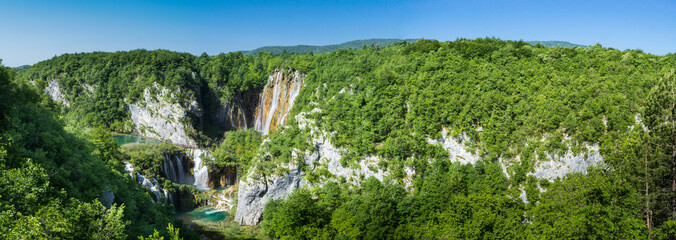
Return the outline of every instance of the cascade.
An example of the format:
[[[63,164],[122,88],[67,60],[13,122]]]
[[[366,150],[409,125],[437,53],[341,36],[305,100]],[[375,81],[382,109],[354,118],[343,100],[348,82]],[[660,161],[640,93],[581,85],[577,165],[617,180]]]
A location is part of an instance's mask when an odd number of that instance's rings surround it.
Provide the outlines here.
[[[241,105],[241,101],[238,100],[238,105],[242,116],[244,121],[243,120],[244,125],[244,129],[248,129],[246,115],[244,112],[244,110]]]
[[[291,83],[290,89],[288,91],[288,95],[289,95],[286,109],[282,117],[278,119],[278,126],[284,125],[283,124],[286,119],[289,112],[292,108],[294,104],[296,98],[300,92],[302,81],[301,76],[296,72]]]
[[[173,182],[181,184],[185,184],[188,182],[185,178],[185,173],[183,168],[183,164],[179,156],[175,156],[174,161],[170,155],[165,155],[164,161],[162,165],[162,168],[164,172],[166,177]]]
[[[125,166],[125,171],[129,173],[130,176],[133,180],[133,169],[134,171],[133,165],[129,162],[125,162],[127,161],[123,162]]]
[[[176,156],[175,158],[176,160],[176,164],[177,174],[178,180],[177,178],[177,183],[185,184],[185,180],[183,166],[182,162],[179,156]]]
[[[284,78],[284,71],[277,71],[269,77],[268,81],[260,95],[255,117],[255,123],[254,128],[264,135],[268,134],[271,128],[274,130],[278,126],[283,125],[287,118],[288,113],[293,106],[295,100],[299,93],[303,83],[304,76],[295,71],[293,77],[288,80]]]
[[[230,212],[231,211],[234,204],[233,203],[232,194],[234,190],[234,186],[230,186],[230,187],[224,190],[222,190],[216,194],[213,195],[212,198],[211,204],[217,209],[222,211],[226,211]]]
[[[152,192],[155,197],[154,199],[150,199],[156,204],[164,195],[166,198],[167,194],[166,190],[162,189],[158,181],[154,178],[149,179],[136,171],[136,178],[134,178],[133,169],[133,164],[125,161],[124,163],[125,167],[125,171],[127,171],[132,179],[135,180],[144,187],[148,189]],[[164,194],[161,192],[164,191]]]
[[[192,149],[188,151],[193,160],[194,164],[193,170],[194,180],[193,186],[194,186],[200,190],[204,190],[209,189],[208,183],[209,179],[208,167],[204,164],[202,160],[202,156],[206,154],[206,151],[199,149]]]
[[[173,204],[174,204],[173,197],[171,193],[172,192],[170,192],[165,189],[163,189],[163,191],[164,195],[167,200],[168,203]]]
[[[176,175],[176,170],[173,163],[172,162],[170,156],[167,154],[165,154],[164,160],[162,166],[165,174],[168,179],[175,182],[180,182]]]

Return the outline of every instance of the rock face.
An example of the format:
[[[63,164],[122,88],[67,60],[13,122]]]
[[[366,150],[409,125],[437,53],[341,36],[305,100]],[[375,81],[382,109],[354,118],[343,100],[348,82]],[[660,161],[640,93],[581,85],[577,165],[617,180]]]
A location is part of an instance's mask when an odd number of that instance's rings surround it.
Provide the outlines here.
[[[209,187],[214,188],[225,187],[237,184],[237,168],[233,166],[224,167],[213,169],[209,169]]]
[[[466,146],[461,143],[468,140],[467,135],[463,134],[457,137],[450,136],[448,131],[444,128],[442,131],[442,136],[438,139],[428,139],[428,144],[439,145],[443,148],[448,151],[449,155],[449,159],[454,162],[459,162],[463,164],[474,164],[481,158],[475,154],[468,151]]]
[[[300,167],[295,167],[288,173],[282,176],[266,176],[261,180],[257,181],[253,180],[248,181],[240,180],[239,188],[237,209],[235,217],[235,221],[243,225],[254,225],[260,222],[264,207],[272,199],[285,198],[295,190],[308,184],[304,179],[305,174],[301,171]]]
[[[534,168],[534,172],[528,174],[541,179],[546,179],[551,181],[564,176],[570,173],[580,172],[586,174],[588,167],[595,165],[603,161],[603,157],[599,154],[599,148],[596,144],[588,147],[588,153],[583,153],[576,156],[572,151],[568,151],[562,156],[547,154],[548,161],[540,161]]]
[[[254,119],[255,119],[255,129],[265,135],[272,131],[277,130],[278,126],[284,125],[290,110],[291,110],[304,82],[305,75],[295,71],[290,74],[288,71],[280,70],[275,70],[275,72],[269,76],[268,82],[260,94],[258,106],[256,107]]]
[[[305,180],[305,174],[297,165],[291,165],[287,167],[290,171],[280,176],[261,176],[251,173],[247,176],[240,179],[237,210],[235,216],[235,221],[244,225],[254,225],[260,223],[264,207],[272,199],[286,198],[296,189],[314,185]],[[313,151],[305,153],[303,161],[313,171],[320,167],[324,167],[335,177],[343,177],[349,182],[358,186],[362,180],[372,176],[382,181],[389,173],[377,167],[379,156],[367,156],[362,158],[357,165],[341,166],[342,150],[333,146],[327,137],[328,133],[322,131],[316,127],[314,121],[305,117],[309,114],[322,111],[316,108],[309,112],[303,112],[295,116],[300,129],[310,128],[313,137],[310,141],[316,147]],[[550,161],[541,162],[532,174],[538,178],[552,180],[558,177],[562,177],[569,173],[578,172],[586,172],[587,167],[601,162],[602,158],[598,152],[598,147],[591,146],[588,154],[574,155],[571,151],[562,156],[547,155]],[[447,130],[443,128],[442,135],[439,139],[428,139],[428,143],[438,145],[448,151],[450,161],[466,164],[473,164],[480,160],[479,156],[467,150],[468,148],[463,142],[468,140],[466,136],[452,137]],[[411,185],[415,170],[409,166],[404,169],[405,174],[404,183],[407,188]]]
[[[237,211],[236,210],[235,221],[244,225],[254,225],[260,222],[264,206],[272,199],[286,198],[296,189],[312,185],[305,178],[305,174],[298,165],[283,166],[291,170],[282,176],[257,176],[257,180],[251,178],[253,174],[246,178],[240,179],[239,187]],[[377,168],[378,157],[374,156],[369,156],[364,158],[359,161],[358,166],[354,168],[341,166],[340,160],[342,157],[341,150],[333,146],[330,142],[324,135],[320,135],[312,140],[316,149],[310,153],[305,155],[304,162],[313,170],[319,167],[324,167],[335,177],[344,177],[347,181],[356,185],[360,184],[361,180],[372,176],[382,181],[389,173]]]
[[[241,129],[245,129],[249,128],[249,124],[246,115],[246,113],[239,100],[240,99],[233,99],[234,103],[229,103],[225,105],[220,105],[216,110],[214,115],[220,127],[224,129],[231,129],[236,130]]]
[[[305,174],[298,165],[292,164],[284,167],[291,171],[281,176],[256,176],[252,173],[247,176],[240,179],[237,210],[235,216],[235,221],[244,225],[254,225],[260,222],[264,206],[272,199],[286,198],[296,189],[312,185],[305,178]],[[335,177],[343,177],[348,181],[359,186],[361,180],[372,176],[382,181],[388,173],[378,169],[376,165],[380,158],[373,156],[369,156],[360,160],[357,167],[353,168],[349,167],[343,167],[340,162],[342,150],[333,146],[326,136],[327,132],[321,132],[314,126],[314,122],[305,118],[306,113],[301,113],[295,117],[301,128],[311,127],[314,137],[311,141],[315,148],[310,152],[305,152],[303,162],[313,170],[319,167],[325,167]],[[298,158],[299,154],[293,154],[293,158]],[[318,108],[311,112],[321,111]]]
[[[59,83],[55,80],[54,79],[50,80],[45,88],[45,92],[49,95],[51,99],[57,102],[59,102],[66,106],[70,106],[70,104],[68,100],[64,94],[61,91]]]
[[[144,90],[143,98],[136,103],[132,103],[128,105],[128,111],[130,112],[131,118],[135,126],[135,131],[145,137],[167,140],[175,144],[187,146],[196,146],[195,141],[187,136],[186,132],[190,126],[188,122],[186,109],[172,99],[176,99],[174,94],[167,89],[156,84]],[[151,95],[151,91],[158,92]]]

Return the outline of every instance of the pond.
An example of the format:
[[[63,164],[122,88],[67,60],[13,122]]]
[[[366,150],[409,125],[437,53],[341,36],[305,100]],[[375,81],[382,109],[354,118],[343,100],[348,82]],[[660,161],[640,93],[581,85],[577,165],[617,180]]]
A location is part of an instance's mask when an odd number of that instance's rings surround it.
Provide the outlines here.
[[[158,144],[162,142],[160,141],[142,137],[141,136],[125,134],[117,134],[119,135],[114,135],[113,137],[117,145],[120,146],[127,144]]]
[[[176,217],[179,218],[185,222],[195,222],[193,221],[202,222],[219,222],[224,220],[228,217],[228,213],[223,210],[219,210],[209,206],[201,207],[189,211],[179,212],[176,213]]]

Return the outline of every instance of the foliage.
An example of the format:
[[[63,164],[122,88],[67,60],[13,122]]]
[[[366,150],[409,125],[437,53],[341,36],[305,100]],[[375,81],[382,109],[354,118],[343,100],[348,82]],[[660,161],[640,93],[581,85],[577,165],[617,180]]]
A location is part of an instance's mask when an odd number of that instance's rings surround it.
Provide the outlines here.
[[[229,131],[224,134],[223,139],[219,146],[213,150],[213,163],[216,167],[235,166],[239,168],[241,174],[250,166],[258,148],[261,144],[262,140],[260,133],[252,129],[247,130]]]
[[[254,56],[262,52],[265,52],[275,54],[281,54],[286,52],[291,53],[302,53],[300,54],[311,52],[315,54],[318,54],[330,52],[340,49],[353,49],[358,50],[366,46],[376,47],[375,46],[385,47],[402,41],[415,42],[417,39],[368,39],[366,40],[357,40],[339,44],[320,46],[299,45],[295,46],[268,46],[259,48],[249,51],[243,51],[242,54],[249,56]]]
[[[396,179],[383,183],[371,178],[356,186],[324,180],[318,190],[298,190],[286,200],[273,200],[266,207],[261,228],[269,238],[489,238],[585,238],[642,237],[673,238],[676,187],[674,127],[674,73],[676,55],[657,56],[634,50],[621,51],[596,45],[585,47],[549,47],[522,42],[486,38],[445,42],[422,39],[414,43],[400,42],[388,47],[364,46],[360,49],[339,49],[325,54],[263,53],[248,57],[241,53],[195,56],[162,50],[62,55],[19,72],[19,79],[31,81],[41,90],[52,80],[58,81],[72,107],[59,106],[33,91],[28,84],[8,83],[15,73],[10,70],[0,71],[0,88],[13,90],[0,94],[1,155],[3,176],[0,209],[5,219],[23,219],[5,228],[31,230],[37,215],[55,218],[50,234],[58,235],[70,231],[66,220],[57,219],[53,202],[77,199],[83,203],[90,203],[108,186],[116,192],[124,206],[127,236],[149,235],[158,226],[164,226],[166,209],[152,207],[133,182],[120,180],[119,163],[104,130],[93,129],[88,137],[73,136],[62,130],[60,120],[42,110],[60,111],[75,129],[103,126],[114,131],[129,131],[129,117],[124,107],[138,100],[143,91],[156,83],[177,93],[175,101],[183,104],[197,100],[204,109],[205,125],[214,124],[216,109],[231,107],[262,89],[268,75],[275,69],[297,70],[307,75],[285,127],[268,135],[265,142],[252,131],[227,132],[214,152],[214,166],[240,166],[240,172],[253,172],[262,177],[283,173],[286,162],[304,166],[303,154],[313,149],[309,140],[314,137],[308,128],[300,129],[293,115],[320,109],[306,115],[344,155],[345,167],[370,154],[383,157],[379,167],[389,171]],[[590,170],[588,175],[574,174],[550,183],[528,175],[547,153],[561,155],[565,153],[585,154],[587,143],[599,143],[606,164]],[[484,159],[472,167],[448,162],[448,153],[428,140],[439,138],[444,128],[454,136],[467,135],[463,142]],[[159,172],[159,149],[129,149],[123,151],[141,170]],[[411,193],[402,184],[404,166],[415,168]],[[513,161],[518,162],[504,171],[497,161]],[[197,116],[189,116],[186,123],[201,124]],[[140,216],[147,206],[153,217]],[[255,108],[255,101],[243,104],[248,110]],[[518,197],[523,193],[530,202],[526,204]],[[222,134],[205,134],[218,139]],[[95,87],[89,94],[87,85]]]
[[[169,223],[166,229],[167,229],[168,235],[168,240],[180,240],[183,238],[180,238],[179,233],[179,229],[174,227],[171,223]],[[138,240],[164,240],[164,236],[160,236],[160,234],[156,229],[153,234],[147,237],[139,236]]]
[[[0,239],[122,239],[151,232],[155,224],[165,224],[170,220],[169,211],[163,206],[153,204],[150,197],[143,188],[121,173],[119,150],[105,130],[95,129],[87,133],[77,128],[70,128],[73,132],[66,131],[55,113],[56,106],[43,95],[40,95],[24,82],[14,80],[14,74],[11,69],[0,67],[0,122]],[[103,206],[98,200],[106,190],[115,194],[115,201],[108,206]]]

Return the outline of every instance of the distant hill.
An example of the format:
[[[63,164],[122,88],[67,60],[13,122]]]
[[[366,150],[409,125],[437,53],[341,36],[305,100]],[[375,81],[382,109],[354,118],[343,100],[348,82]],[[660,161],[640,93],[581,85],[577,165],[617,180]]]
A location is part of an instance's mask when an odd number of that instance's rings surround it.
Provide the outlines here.
[[[306,45],[288,46],[268,46],[259,48],[249,51],[241,51],[245,55],[250,55],[248,56],[256,55],[260,52],[267,52],[275,54],[280,54],[284,52],[284,51],[292,53],[306,53],[311,51],[316,54],[334,51],[340,49],[346,49],[351,48],[356,50],[360,49],[365,45],[369,46],[372,45],[379,45],[383,47],[385,46],[404,41],[411,42],[415,42],[417,39],[368,39],[366,40],[357,40],[343,43],[339,44],[319,46]]]
[[[16,71],[23,70],[28,68],[32,65],[21,65],[23,66],[14,67],[13,69]]]
[[[568,42],[564,41],[527,41],[527,43],[534,45],[540,44],[547,47],[571,47],[569,48],[578,47],[585,47],[585,45],[582,45]]]

